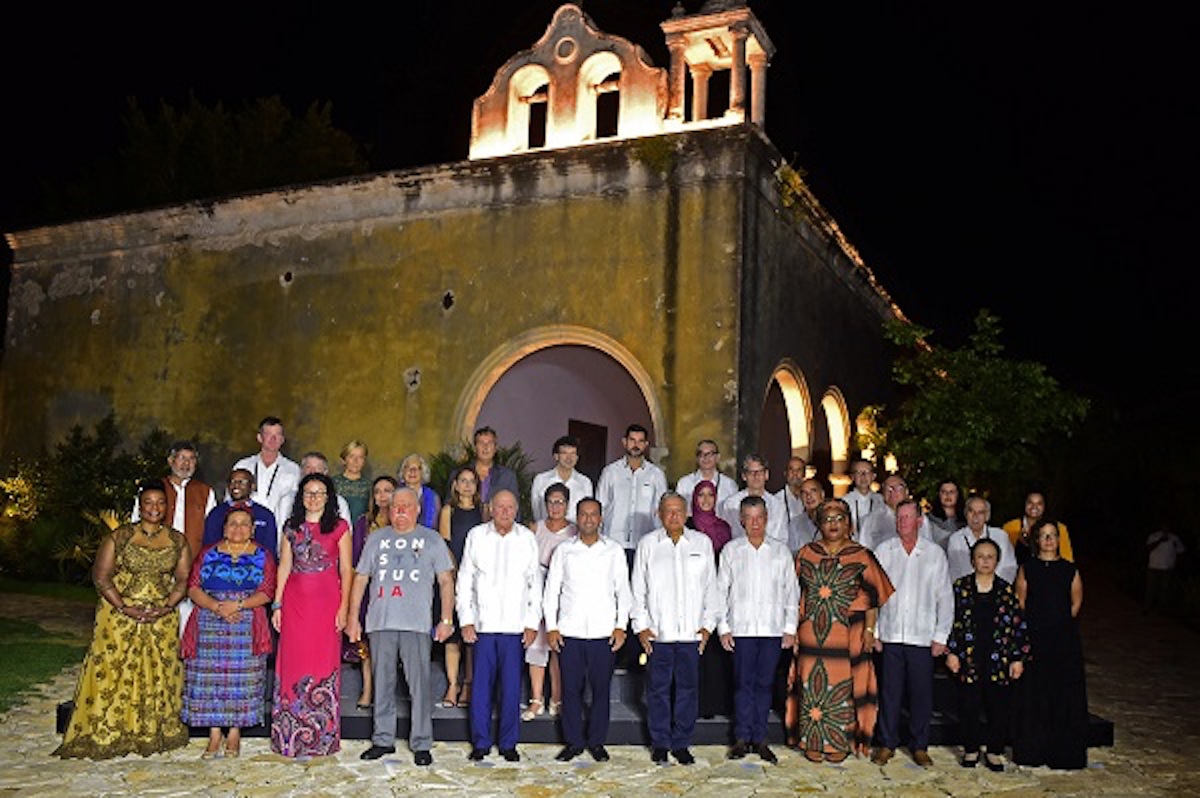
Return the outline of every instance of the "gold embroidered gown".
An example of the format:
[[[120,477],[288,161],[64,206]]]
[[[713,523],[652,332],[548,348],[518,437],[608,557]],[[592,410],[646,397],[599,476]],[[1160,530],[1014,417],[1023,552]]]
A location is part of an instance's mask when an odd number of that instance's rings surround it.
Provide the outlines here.
[[[179,617],[176,609],[151,623],[140,624],[118,611],[102,597],[97,606],[93,640],[86,656],[75,694],[75,705],[61,745],[53,754],[65,758],[105,759],[136,753],[146,756],[186,745],[189,732],[181,721],[183,669],[179,654]],[[157,548],[130,543],[137,529],[130,524],[114,531],[115,569],[112,581],[126,603],[141,606],[163,606],[174,584],[174,573],[185,539],[181,534],[168,529],[169,545]]]

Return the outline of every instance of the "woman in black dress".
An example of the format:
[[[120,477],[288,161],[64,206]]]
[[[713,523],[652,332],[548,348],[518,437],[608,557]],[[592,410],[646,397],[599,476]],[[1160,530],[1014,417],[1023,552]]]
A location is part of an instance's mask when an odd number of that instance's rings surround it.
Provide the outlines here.
[[[479,477],[471,466],[463,466],[453,473],[447,499],[440,511],[439,532],[448,543],[456,568],[460,564],[468,532],[477,525],[484,523],[481,499],[479,493]],[[445,666],[448,684],[446,693],[440,704],[444,708],[469,706],[473,667],[473,649],[468,646],[463,658],[463,640],[456,620],[454,634],[445,642]]]
[[[1083,657],[1077,619],[1083,599],[1082,583],[1076,566],[1059,555],[1059,525],[1052,520],[1042,518],[1031,531],[1036,553],[1018,571],[1016,589],[1028,626],[1031,655],[1025,674],[1019,685],[1018,712],[1012,759],[1018,764],[1030,766],[1044,765],[1058,769],[1078,769],[1086,767],[1088,715]]]

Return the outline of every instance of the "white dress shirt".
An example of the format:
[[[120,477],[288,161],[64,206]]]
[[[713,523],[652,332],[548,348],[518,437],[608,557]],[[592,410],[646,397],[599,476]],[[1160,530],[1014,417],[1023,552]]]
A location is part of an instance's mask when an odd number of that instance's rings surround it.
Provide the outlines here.
[[[720,635],[730,633],[735,637],[780,637],[797,632],[800,589],[792,557],[785,546],[767,537],[756,550],[747,537],[731,541],[722,549],[718,574],[718,591],[722,607],[722,616],[717,628]]]
[[[685,500],[687,504],[687,512],[690,517],[692,500],[696,485],[705,480],[712,481],[716,488],[717,505],[737,492],[738,488],[736,480],[718,471],[715,472],[712,478],[704,477],[699,469],[680,478],[675,489]]]
[[[1018,568],[1015,553],[1007,534],[1001,529],[986,525],[981,536],[977,538],[968,526],[953,533],[947,541],[947,555],[949,579],[951,584],[958,579],[974,572],[971,562],[971,548],[979,538],[990,538],[999,548],[999,560],[995,573],[1010,584],[1014,584]]]
[[[884,643],[929,646],[933,643],[946,644],[952,627],[954,610],[952,587],[948,575],[946,555],[938,545],[919,536],[911,553],[906,551],[899,537],[884,541],[874,553],[895,588],[895,592],[879,610],[877,626],[877,638]]]
[[[644,536],[638,544],[635,556],[632,579],[633,606],[632,629],[635,634],[647,629],[652,630],[657,641],[665,643],[700,640],[699,629],[704,628],[713,631],[720,617],[720,599],[717,588],[712,541],[700,531],[685,529],[676,544],[664,529],[659,528]]]
[[[276,514],[277,528],[282,529],[290,513],[290,508],[281,516],[277,510],[282,497],[292,494],[297,490],[301,479],[301,471],[297,463],[280,454],[271,466],[265,465],[262,461],[260,452],[243,458],[236,462],[231,470],[242,469],[250,472],[255,480],[255,490],[249,497],[255,503],[271,509]]]
[[[781,490],[774,494],[784,508],[787,527],[787,545],[793,556],[801,548],[816,539],[819,529],[809,516],[803,505],[802,499],[793,494],[786,484]]]
[[[530,498],[532,510],[532,518],[534,522],[546,519],[548,515],[544,495],[547,488],[561,482],[569,490],[569,501],[567,513],[568,520],[575,521],[578,501],[593,497],[593,486],[590,478],[573,469],[567,480],[563,480],[555,468],[538,474],[533,479]]]
[[[595,543],[588,545],[577,537],[564,542],[553,553],[545,588],[543,609],[547,631],[558,630],[563,636],[584,639],[608,639],[615,629],[626,629],[632,605],[632,592],[629,584],[628,567],[623,547],[602,535]]]
[[[624,457],[607,465],[601,474],[596,495],[603,505],[604,533],[627,549],[636,549],[641,538],[658,525],[658,504],[661,497],[667,490],[667,482],[663,470],[647,460],[643,460],[640,468],[635,471],[631,469]]]
[[[786,546],[789,544],[789,532],[786,507],[780,499],[767,491],[762,495],[767,511],[767,520],[766,537],[777,541]],[[742,489],[720,504],[717,509],[718,515],[730,525],[733,540],[746,537],[746,533],[740,522],[740,502],[749,495],[747,489]]]
[[[864,524],[871,515],[886,509],[886,504],[879,493],[871,491],[864,495],[852,487],[842,498],[850,508],[851,520],[856,533],[861,532]],[[861,537],[857,538],[861,544]]]
[[[896,513],[885,504],[878,510],[873,512],[868,516],[863,528],[856,533],[857,541],[865,547],[875,552],[882,543],[888,540],[898,539],[898,534],[896,526]],[[933,542],[933,535],[928,518],[923,513],[917,535],[922,539]]]
[[[527,629],[537,629],[542,618],[542,577],[538,547],[534,533],[517,522],[507,534],[500,535],[492,521],[472,528],[466,538],[462,562],[459,567],[456,595],[456,606],[461,626],[473,625],[477,633],[518,634]]]

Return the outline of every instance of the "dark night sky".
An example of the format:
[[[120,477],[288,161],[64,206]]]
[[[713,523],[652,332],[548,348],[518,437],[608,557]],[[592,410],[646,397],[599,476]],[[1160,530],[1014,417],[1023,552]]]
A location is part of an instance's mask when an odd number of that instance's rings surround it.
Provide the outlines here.
[[[1046,362],[1068,385],[1116,399],[1147,387],[1146,365],[1161,369],[1167,391],[1200,383],[1200,359],[1192,354],[1194,306],[1191,224],[1197,216],[1196,27],[1179,12],[1100,8],[1099,4],[819,3],[802,0],[751,0],[779,50],[769,75],[767,135],[806,172],[812,186],[909,316],[939,332],[933,340],[958,343],[978,308],[987,306],[1004,318],[1010,351]],[[558,3],[539,0],[373,4],[341,3],[233,4],[129,9],[95,4],[71,13],[51,4],[5,14],[0,61],[4,98],[0,167],[0,229],[37,225],[39,182],[62,182],[119,145],[126,96],[182,103],[190,90],[206,102],[279,94],[297,111],[313,99],[333,100],[335,123],[369,145],[372,165],[379,170],[465,159],[471,104],[506,58],[539,38]],[[588,0],[583,6],[602,29],[642,44],[660,67],[668,60],[658,23],[669,15],[673,0]]]

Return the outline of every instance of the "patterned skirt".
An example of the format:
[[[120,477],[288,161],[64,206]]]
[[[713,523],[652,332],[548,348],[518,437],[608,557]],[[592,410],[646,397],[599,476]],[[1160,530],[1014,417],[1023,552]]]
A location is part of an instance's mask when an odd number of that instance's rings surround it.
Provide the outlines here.
[[[265,691],[266,655],[253,655],[252,612],[243,610],[238,621],[230,624],[214,612],[197,608],[198,618],[197,656],[185,662],[182,720],[191,726],[208,727],[247,727],[263,724]],[[212,593],[216,600],[233,601],[249,598],[252,591]]]

